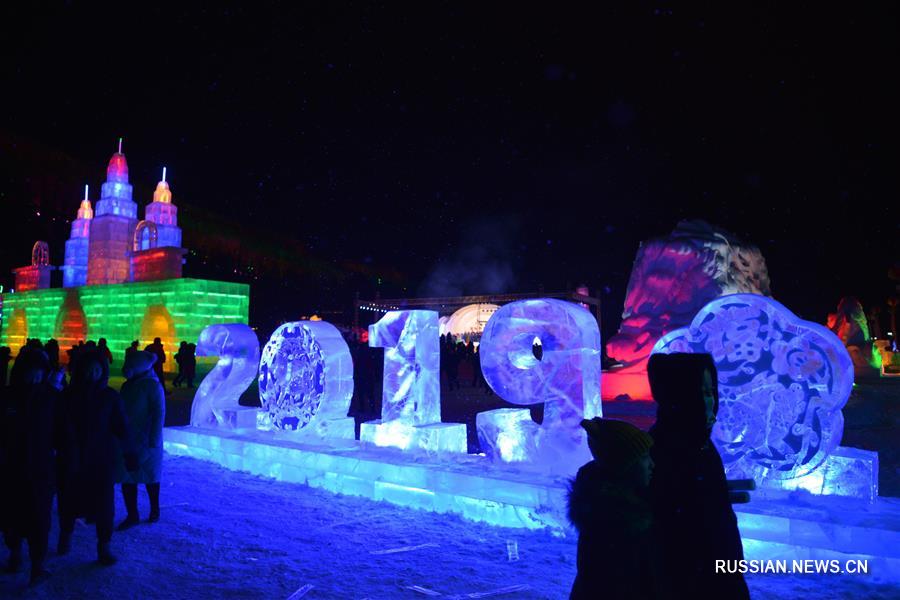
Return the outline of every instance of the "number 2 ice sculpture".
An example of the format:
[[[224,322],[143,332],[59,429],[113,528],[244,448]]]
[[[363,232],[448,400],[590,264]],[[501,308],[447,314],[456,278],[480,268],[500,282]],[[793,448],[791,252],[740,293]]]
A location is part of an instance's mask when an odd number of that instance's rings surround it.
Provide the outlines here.
[[[197,356],[219,356],[219,361],[203,380],[197,390],[191,410],[191,425],[205,427],[220,425],[236,425],[236,422],[229,422],[228,415],[240,409],[238,399],[256,376],[260,353],[259,344],[256,334],[248,325],[239,323],[209,325],[203,329],[199,337],[196,352]]]
[[[527,410],[503,409],[481,413],[477,416],[479,438],[486,453],[503,461],[535,461],[551,469],[565,470],[590,460],[580,420],[600,415],[601,340],[597,322],[587,310],[571,303],[553,299],[538,299],[514,302],[503,306],[492,315],[482,335],[479,352],[484,377],[493,390],[506,401],[520,405],[544,404],[544,420],[540,428],[531,421]],[[540,340],[543,351],[540,360],[534,355],[533,346],[535,338]]]
[[[689,326],[669,333],[657,342],[652,353],[710,353],[718,369],[720,405],[717,422],[712,433],[712,439],[718,448],[729,477],[790,479],[804,476],[819,467],[839,444],[843,429],[842,408],[846,403],[852,388],[853,368],[849,354],[839,339],[823,326],[800,319],[778,302],[766,297],[750,294],[736,294],[715,299],[700,310]]]
[[[298,431],[302,430],[324,437],[355,437],[353,418],[346,417],[353,392],[353,364],[349,349],[336,327],[324,321],[300,321],[282,324],[272,335],[264,348],[259,366],[259,392],[266,426],[279,430]]]

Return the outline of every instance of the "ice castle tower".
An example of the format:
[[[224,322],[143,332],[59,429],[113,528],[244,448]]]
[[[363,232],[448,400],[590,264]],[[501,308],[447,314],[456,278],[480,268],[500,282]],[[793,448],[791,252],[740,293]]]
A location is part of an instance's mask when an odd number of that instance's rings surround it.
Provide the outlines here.
[[[118,151],[110,159],[107,170],[107,179],[101,188],[101,196],[97,204],[95,214],[90,226],[88,271],[87,280],[88,285],[123,283],[130,279],[130,266],[129,255],[133,241],[133,235],[137,222],[137,204],[132,200],[133,188],[128,182],[128,168],[125,156],[121,151],[121,137]]]
[[[63,287],[72,287],[81,286],[87,284],[88,268],[88,259],[91,223],[93,216],[93,211],[91,203],[88,197],[88,186],[85,184],[85,194],[77,213],[77,217],[72,223],[70,237],[65,244],[65,258],[63,268]]]
[[[166,167],[153,195],[153,201],[145,207],[145,219],[138,223],[134,233],[131,257],[131,281],[145,281],[182,277],[182,265],[184,261],[185,250],[181,248],[182,233],[177,224],[177,208],[172,202],[172,194],[166,179]]]

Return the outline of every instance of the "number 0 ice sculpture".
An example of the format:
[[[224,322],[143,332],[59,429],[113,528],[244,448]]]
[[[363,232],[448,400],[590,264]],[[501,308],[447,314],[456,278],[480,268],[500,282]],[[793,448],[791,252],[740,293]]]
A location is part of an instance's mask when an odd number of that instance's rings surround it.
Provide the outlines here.
[[[571,303],[553,299],[520,300],[506,305],[492,315],[483,333],[479,350],[481,365],[486,381],[497,394],[510,403],[524,405],[544,403],[544,421],[540,428],[531,422],[527,410],[503,409],[481,413],[477,417],[479,438],[486,453],[503,461],[533,461],[553,470],[564,471],[590,460],[580,420],[600,415],[601,338],[597,322],[587,310]],[[535,337],[541,342],[542,355],[539,360],[534,353]]]
[[[415,448],[431,451],[467,452],[465,424],[441,423],[439,370],[440,366],[438,312],[422,310],[390,311],[376,323],[369,327],[369,346],[385,348],[381,420],[361,424],[360,439],[381,446],[391,446],[404,449]]]
[[[255,427],[255,410],[251,409],[243,410],[239,405],[239,398],[256,376],[260,353],[259,342],[255,333],[248,325],[239,323],[209,325],[203,329],[199,337],[196,352],[197,356],[218,356],[219,360],[215,366],[203,380],[196,392],[191,412],[191,426],[207,427],[219,425],[234,427],[242,426]],[[254,416],[251,423],[242,423],[239,416],[245,412]]]
[[[265,346],[259,366],[259,392],[263,410],[263,428],[270,427],[279,430],[298,431],[324,438],[355,438],[354,420],[347,417],[353,390],[353,364],[349,349],[338,330],[332,325],[323,321],[300,321],[286,323],[277,328]]]
[[[718,369],[720,408],[712,436],[730,478],[765,478],[788,479],[804,476],[819,467],[840,442],[843,428],[842,410],[852,389],[853,369],[850,357],[841,341],[823,326],[800,319],[779,303],[766,297],[750,294],[736,294],[715,299],[700,310],[689,327],[676,330],[660,338],[652,353],[710,353]]]

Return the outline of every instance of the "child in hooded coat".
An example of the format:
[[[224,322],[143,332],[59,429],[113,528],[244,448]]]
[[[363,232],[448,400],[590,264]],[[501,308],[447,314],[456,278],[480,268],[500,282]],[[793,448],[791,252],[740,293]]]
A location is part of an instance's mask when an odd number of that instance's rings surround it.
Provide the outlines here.
[[[149,523],[159,520],[159,496],[163,446],[162,432],[165,416],[165,395],[154,368],[157,356],[147,351],[138,351],[130,354],[123,365],[123,373],[127,379],[122,387],[121,392],[134,451],[137,455],[138,469],[130,471],[124,465],[124,454],[120,453],[117,465],[117,479],[122,485],[122,492],[128,514],[118,528],[122,531],[139,523],[137,503],[137,487],[141,482],[145,485],[150,501]]]
[[[736,517],[731,505],[722,461],[710,437],[718,407],[717,371],[711,356],[707,354],[652,355],[647,366],[652,394],[658,406],[656,423],[650,431],[654,441],[652,453],[655,466],[651,495],[662,557],[663,577],[670,598],[749,598],[748,590],[742,574],[715,573],[715,560],[743,560],[743,550]]]
[[[653,467],[649,452],[653,442],[648,434],[627,422],[598,418],[582,421],[594,460],[581,467],[571,486],[569,497],[569,519],[579,532],[577,555],[577,574],[570,596],[573,600],[601,598],[640,599],[659,597],[656,562],[652,540],[653,520],[647,491]]]

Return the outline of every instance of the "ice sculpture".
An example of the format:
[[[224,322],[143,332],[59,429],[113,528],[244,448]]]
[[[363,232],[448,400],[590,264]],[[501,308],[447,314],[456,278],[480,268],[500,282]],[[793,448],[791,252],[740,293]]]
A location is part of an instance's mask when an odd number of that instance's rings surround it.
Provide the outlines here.
[[[536,442],[537,432],[540,426],[532,419],[530,409],[521,409],[503,408],[481,412],[476,415],[476,428],[480,446],[484,453],[494,459],[498,459],[503,462],[523,462],[531,459],[537,454]]]
[[[63,287],[73,287],[85,285],[87,281],[88,255],[91,221],[93,217],[93,210],[88,195],[88,186],[85,185],[84,198],[77,213],[77,217],[72,223],[70,237],[65,243],[65,256],[63,269]]]
[[[720,402],[718,419],[711,436],[721,455],[729,478],[788,479],[807,475],[819,467],[839,444],[843,428],[842,408],[847,401],[853,385],[853,365],[845,347],[835,335],[821,325],[801,320],[779,303],[769,298],[752,294],[736,294],[715,299],[704,307],[687,327],[670,332],[656,343],[652,353],[710,353],[717,366]]]
[[[145,207],[145,220],[156,224],[158,235],[157,247],[181,247],[182,233],[177,222],[177,206],[172,203],[172,195],[169,185],[166,180],[166,170],[164,166],[162,178],[158,183],[153,195],[153,201]]]
[[[701,221],[680,221],[671,235],[642,242],[636,256],[628,285],[620,328],[606,343],[607,354],[623,365],[604,373],[603,396],[609,400],[625,394],[634,399],[651,399],[646,370],[646,364],[655,342],[668,332],[688,325],[699,310],[714,298],[737,293],[772,294],[765,260],[758,248],[741,240],[728,231]]]
[[[353,391],[353,364],[349,349],[338,330],[332,324],[322,321],[300,321],[282,324],[272,335],[264,348],[259,366],[259,393],[264,412],[261,427],[292,431],[306,430],[322,437],[355,437],[354,421],[347,416]]]
[[[256,410],[239,406],[239,398],[256,376],[260,353],[259,342],[255,333],[247,324],[238,323],[209,325],[201,331],[196,348],[196,356],[218,356],[219,360],[198,387],[192,406],[190,422],[192,426],[207,427],[214,426],[255,427]],[[241,417],[243,413],[252,413],[252,418],[245,422]]]
[[[376,323],[369,327],[369,347],[385,347],[381,420],[361,424],[360,439],[381,446],[391,446],[403,448],[416,448],[434,451],[467,452],[465,424],[441,423],[439,370],[440,358],[438,314],[434,310],[389,311]]]
[[[37,290],[50,288],[51,280],[51,272],[57,269],[49,264],[49,247],[47,243],[43,241],[37,241],[33,246],[31,264],[25,267],[21,267],[13,270],[15,277],[15,289],[21,292]]]
[[[131,250],[134,229],[137,223],[137,205],[132,199],[133,189],[129,182],[127,161],[121,150],[121,138],[118,151],[111,157],[107,170],[107,181],[101,186],[101,197],[96,206],[95,215],[91,224],[89,243],[89,255],[87,281],[88,285],[123,283],[130,279],[130,266],[129,254]]]
[[[508,457],[538,462],[552,469],[567,470],[590,459],[580,424],[582,419],[601,415],[600,395],[601,339],[597,322],[589,312],[576,304],[554,299],[521,300],[503,306],[492,316],[483,333],[479,350],[482,369],[487,382],[498,395],[510,403],[521,405],[544,404],[544,420],[542,426],[533,430],[535,455],[530,456],[513,448],[499,448],[500,438],[491,447],[492,457],[504,460]],[[531,441],[524,438],[522,425],[518,422],[519,433],[508,432],[506,437],[531,447]],[[479,422],[496,425],[504,421],[478,415]],[[535,356],[534,347],[536,337],[544,351],[539,359]],[[479,432],[479,439],[491,437],[483,427]]]

